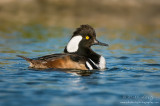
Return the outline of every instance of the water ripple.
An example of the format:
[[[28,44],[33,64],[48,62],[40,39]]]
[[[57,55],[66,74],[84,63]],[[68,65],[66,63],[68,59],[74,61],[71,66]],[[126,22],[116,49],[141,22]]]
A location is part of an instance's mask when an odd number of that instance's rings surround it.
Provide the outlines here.
[[[45,28],[41,27],[36,28],[36,26],[33,28],[28,26],[23,29],[25,31],[16,31],[7,35],[7,37],[3,36],[4,37],[0,36],[0,93],[0,105],[5,106],[9,106],[13,105],[18,106],[24,105],[28,106],[39,105],[45,106],[60,105],[87,105],[91,106],[98,105],[105,105],[116,106],[125,105],[120,103],[121,102],[129,100],[133,100],[138,101],[135,97],[142,97],[140,96],[149,97],[153,96],[153,101],[160,101],[155,99],[159,94],[160,90],[160,71],[159,44],[155,38],[148,37],[143,37],[138,34],[129,33],[127,38],[121,34],[124,34],[120,31],[116,33],[118,35],[111,34],[111,37],[108,33],[104,33],[104,36],[107,35],[106,37],[100,37],[97,39],[107,42],[111,45],[109,48],[103,48],[98,46],[93,48],[97,53],[101,54],[106,58],[107,62],[106,64],[107,68],[103,70],[94,70],[90,71],[74,70],[47,69],[43,70],[28,68],[28,63],[22,59],[16,57],[17,53],[28,57],[36,57],[54,53],[63,52],[64,45],[66,45],[69,39],[69,36],[66,36],[68,32],[64,32],[60,34],[55,30],[62,31],[64,30],[58,29],[54,30],[52,27],[53,32],[49,32]],[[41,30],[36,32],[32,29]],[[131,103],[126,105],[132,105]],[[147,43],[150,42],[150,45]],[[133,99],[126,98],[128,97]]]

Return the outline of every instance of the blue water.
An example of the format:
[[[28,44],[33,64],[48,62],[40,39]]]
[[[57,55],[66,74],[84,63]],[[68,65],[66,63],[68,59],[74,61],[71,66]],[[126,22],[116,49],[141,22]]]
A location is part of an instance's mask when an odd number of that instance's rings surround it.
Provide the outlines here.
[[[54,106],[87,105],[91,106],[108,105],[114,106],[127,105],[150,105],[159,106],[160,104],[160,48],[159,44],[160,38],[158,35],[160,35],[160,31],[155,31],[151,32],[146,35],[140,34],[134,31],[117,30],[113,31],[107,30],[106,28],[102,28],[96,29],[97,33],[101,35],[97,37],[99,40],[107,43],[111,46],[107,47],[109,48],[96,46],[92,47],[96,52],[104,56],[107,62],[106,65],[108,69],[102,70],[87,71],[73,70],[55,70],[51,69],[45,70],[32,69],[28,68],[28,63],[24,60],[16,56],[17,54],[22,55],[29,57],[36,57],[54,53],[58,53],[62,52],[70,37],[72,32],[74,29],[61,28],[59,29],[54,27],[48,30],[47,28],[38,26],[30,27],[32,26],[26,26],[20,29],[1,31],[0,34],[0,106],[31,106],[35,105],[44,106]]]

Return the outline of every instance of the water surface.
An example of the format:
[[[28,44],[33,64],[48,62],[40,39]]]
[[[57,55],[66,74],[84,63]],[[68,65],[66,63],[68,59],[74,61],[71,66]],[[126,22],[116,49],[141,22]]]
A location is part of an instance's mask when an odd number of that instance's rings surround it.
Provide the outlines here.
[[[52,70],[54,69],[42,70],[32,69],[28,68],[28,63],[24,60],[16,56],[17,54],[26,56],[31,58],[45,55],[54,53],[58,53],[63,52],[64,47],[67,43],[74,29],[62,28],[46,28],[40,25],[33,26],[26,26],[19,29],[12,30],[0,31],[0,106],[9,106],[14,105],[19,106],[24,105],[28,106],[38,105],[42,106],[65,105],[113,105],[111,106],[120,105],[145,105],[143,104],[158,106],[160,105],[160,48],[159,44],[160,38],[160,31],[155,30],[146,34],[140,33],[134,31],[118,30],[109,30],[106,28],[97,28],[98,39],[109,44],[109,48],[97,46],[92,47],[96,52],[104,56],[107,61],[106,65],[107,69],[99,71],[99,70],[88,71],[72,70]]]

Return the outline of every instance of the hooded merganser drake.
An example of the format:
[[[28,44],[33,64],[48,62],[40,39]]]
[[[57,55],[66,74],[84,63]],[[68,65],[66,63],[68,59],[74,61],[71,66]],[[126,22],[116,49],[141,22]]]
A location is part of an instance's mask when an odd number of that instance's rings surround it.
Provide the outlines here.
[[[82,25],[78,28],[77,28],[64,50],[64,53],[47,55],[45,56],[39,57],[35,59],[26,58],[26,57],[18,55],[17,56],[22,58],[29,62],[31,68],[40,68],[45,69],[50,68],[69,69],[87,70],[100,69],[105,69],[106,62],[104,57],[94,52],[91,48],[92,45],[97,45],[108,46],[108,44],[103,43],[99,42],[96,38],[96,34],[94,29],[89,25]]]

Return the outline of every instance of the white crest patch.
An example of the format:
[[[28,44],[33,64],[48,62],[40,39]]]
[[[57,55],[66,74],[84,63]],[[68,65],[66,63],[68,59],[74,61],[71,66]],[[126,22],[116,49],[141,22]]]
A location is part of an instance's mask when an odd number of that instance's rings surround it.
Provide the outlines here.
[[[69,42],[67,45],[67,51],[71,53],[72,52],[76,52],[78,50],[80,41],[82,40],[82,36],[78,35],[79,36],[74,36]]]
[[[93,69],[91,65],[90,66],[89,62],[86,61],[87,68],[88,67],[91,71]]]
[[[104,57],[102,55],[99,60],[99,65],[100,69],[105,69],[106,68],[105,64],[106,66],[106,62]]]

